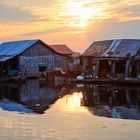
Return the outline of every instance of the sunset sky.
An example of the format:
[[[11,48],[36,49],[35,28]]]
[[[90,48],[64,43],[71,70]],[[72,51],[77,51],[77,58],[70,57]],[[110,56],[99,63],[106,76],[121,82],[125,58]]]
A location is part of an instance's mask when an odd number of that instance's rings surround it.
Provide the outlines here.
[[[34,39],[38,38],[42,40],[48,44],[65,44],[69,46],[73,51],[83,52],[93,41],[109,39],[132,38],[140,39],[140,0],[0,0],[0,31],[1,33],[0,38],[0,42],[5,41],[13,40]]]

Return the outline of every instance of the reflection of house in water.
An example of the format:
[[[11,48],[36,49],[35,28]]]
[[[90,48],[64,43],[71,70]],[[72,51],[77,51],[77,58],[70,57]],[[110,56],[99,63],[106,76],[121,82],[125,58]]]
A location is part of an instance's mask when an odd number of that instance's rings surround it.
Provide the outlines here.
[[[83,91],[83,95],[84,105],[90,107],[89,109],[94,115],[110,117],[115,118],[134,119],[140,119],[140,105],[139,107],[140,101],[140,88],[138,87],[113,87],[109,85],[85,85],[85,89]]]
[[[34,111],[32,112],[40,113],[44,113],[45,110],[49,108],[51,104],[55,102],[59,97],[60,95],[59,93],[61,89],[61,87],[54,90],[53,88],[40,85],[38,81],[36,80],[28,80],[25,84],[20,86],[15,84],[4,84],[0,89],[0,96],[1,100],[6,99],[7,101],[9,100],[13,102],[14,103],[18,103],[22,104],[28,108],[32,109]],[[24,111],[22,112],[28,112],[26,111],[22,110]],[[15,110],[16,112],[16,109]]]
[[[27,81],[27,83],[20,88],[20,100],[24,105],[29,107],[33,109],[36,112],[40,113],[47,109],[48,107],[49,109],[50,104],[52,104],[59,96],[59,95],[54,89],[47,87],[49,88],[44,87],[40,87],[40,86],[37,80],[33,80],[31,81]]]
[[[31,113],[34,112],[30,109],[21,104],[20,103],[20,98],[19,89],[17,85],[13,84],[1,84],[0,87],[0,108],[2,108],[4,110],[11,111],[15,111],[23,113]]]

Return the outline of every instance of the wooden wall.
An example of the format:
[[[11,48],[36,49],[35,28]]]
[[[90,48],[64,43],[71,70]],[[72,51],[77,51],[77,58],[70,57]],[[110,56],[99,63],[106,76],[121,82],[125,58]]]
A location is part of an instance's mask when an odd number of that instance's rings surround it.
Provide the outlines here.
[[[50,55],[54,54],[53,51],[46,47],[44,44],[41,43],[37,43],[35,44],[24,52],[23,51],[22,56],[41,56]]]
[[[38,65],[41,64],[48,64],[48,71],[51,71],[55,69],[56,68],[60,68],[67,69],[68,65],[69,62],[70,64],[70,60],[69,57],[68,57],[61,55],[58,54],[53,51],[48,47],[48,48],[43,44],[40,42],[39,42],[35,44],[30,48],[28,49],[19,56],[19,67],[22,72],[26,69],[27,73],[27,76],[39,76],[39,69]]]
[[[19,68],[24,75],[25,71],[26,69],[26,73],[25,76],[29,77],[36,76],[38,77],[39,75],[39,64],[47,64],[48,66],[47,71],[52,71],[54,68],[54,56],[52,55],[48,55],[44,56],[36,56],[32,57],[20,56],[19,59]]]
[[[68,63],[70,63],[70,59],[71,58],[67,57],[61,55],[55,54],[55,67],[58,68],[62,68],[66,70],[68,67]]]

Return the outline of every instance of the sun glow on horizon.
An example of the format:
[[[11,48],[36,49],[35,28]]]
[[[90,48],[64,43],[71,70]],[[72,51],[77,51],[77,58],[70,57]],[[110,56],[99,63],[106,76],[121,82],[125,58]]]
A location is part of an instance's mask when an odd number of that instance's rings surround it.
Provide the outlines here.
[[[66,6],[67,7],[66,14],[71,20],[69,24],[68,22],[68,26],[71,27],[84,27],[88,26],[93,19],[93,18],[97,19],[95,18],[100,14],[100,10],[98,6],[98,8],[94,6],[95,7],[89,7],[84,4],[88,4],[89,1],[83,2],[75,2],[71,1],[67,3]]]
[[[98,40],[102,40],[116,38],[139,38],[140,34],[138,31],[140,26],[140,13],[139,15],[140,0],[120,0],[116,1],[110,0],[53,0],[41,0],[43,1],[35,0],[31,0],[29,1],[25,0],[21,1],[17,0],[0,0],[0,27],[1,31],[0,42],[4,41],[28,39],[39,38],[47,43],[52,44],[67,44],[73,50],[79,52],[83,52],[93,41]],[[80,41],[73,41],[78,40]]]

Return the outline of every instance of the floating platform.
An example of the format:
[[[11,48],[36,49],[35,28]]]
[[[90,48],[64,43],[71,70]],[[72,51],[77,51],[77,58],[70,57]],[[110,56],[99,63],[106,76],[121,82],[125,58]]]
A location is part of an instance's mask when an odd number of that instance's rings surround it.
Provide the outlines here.
[[[11,80],[11,79],[7,77],[2,77],[4,78],[0,78],[0,83],[7,82]]]
[[[134,79],[129,80],[123,79],[116,80],[108,79],[87,79],[81,80],[72,79],[68,80],[72,83],[79,84],[115,84],[120,85],[127,84],[140,85],[140,80],[132,80]]]

